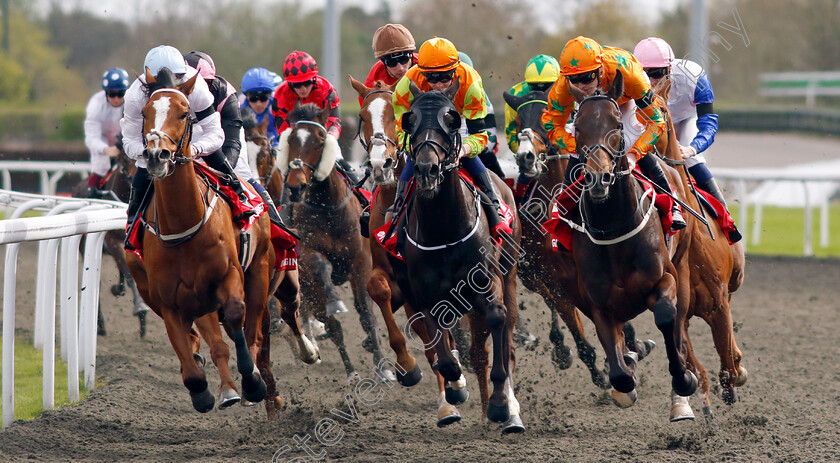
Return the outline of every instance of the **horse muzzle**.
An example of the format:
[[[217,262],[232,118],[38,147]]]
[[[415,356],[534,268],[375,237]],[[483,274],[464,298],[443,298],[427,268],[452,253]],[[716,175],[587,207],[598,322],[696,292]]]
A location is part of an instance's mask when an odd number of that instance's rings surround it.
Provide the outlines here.
[[[173,161],[172,152],[167,149],[153,148],[144,150],[144,157],[147,162],[147,170],[150,175],[155,178],[165,177],[169,172],[169,168]]]
[[[615,177],[613,173],[609,172],[604,172],[594,173],[587,171],[584,174],[584,188],[588,193],[591,199],[596,202],[601,202],[605,200],[609,194],[609,188],[614,181]]]
[[[289,201],[293,203],[298,203],[303,200],[304,194],[308,185],[304,183],[294,186],[288,186],[289,192]]]
[[[539,167],[536,154],[531,150],[523,151],[520,145],[520,152],[517,153],[516,157],[516,161],[520,174],[530,178],[537,177],[540,173]]]
[[[371,178],[376,185],[389,185],[395,183],[396,181],[395,171],[396,163],[392,158],[386,158],[382,159],[373,159],[369,162],[370,166]]]
[[[415,165],[414,177],[419,194],[425,194],[425,196],[433,196],[441,181],[442,173],[441,168],[439,164],[421,164],[419,163]]]

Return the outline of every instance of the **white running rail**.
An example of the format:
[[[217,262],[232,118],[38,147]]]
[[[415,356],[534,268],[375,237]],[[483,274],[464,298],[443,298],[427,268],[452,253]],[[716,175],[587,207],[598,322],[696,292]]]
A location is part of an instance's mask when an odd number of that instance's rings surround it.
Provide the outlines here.
[[[6,247],[3,289],[3,319],[2,384],[3,428],[8,426],[14,421],[14,363],[16,275],[18,251],[21,242],[40,241],[37,267],[34,345],[43,350],[43,409],[52,409],[54,405],[55,324],[57,253],[59,240],[61,244],[60,301],[61,355],[68,363],[68,396],[71,401],[79,401],[79,371],[84,372],[85,387],[92,390],[95,384],[96,330],[102,247],[105,232],[124,228],[126,224],[126,205],[120,202],[33,195],[0,189],[0,209],[13,212],[4,220],[0,220],[0,244]],[[88,234],[83,264],[82,282],[79,286],[79,244],[83,234]],[[47,211],[43,216],[22,218],[23,214],[31,210]]]
[[[90,171],[90,162],[49,161],[0,161],[0,175],[2,175],[2,186],[4,190],[12,190],[11,177],[11,172],[34,172],[39,173],[40,179],[40,192],[44,195],[55,195],[58,181],[62,178],[65,173],[71,172],[78,173],[86,177]]]

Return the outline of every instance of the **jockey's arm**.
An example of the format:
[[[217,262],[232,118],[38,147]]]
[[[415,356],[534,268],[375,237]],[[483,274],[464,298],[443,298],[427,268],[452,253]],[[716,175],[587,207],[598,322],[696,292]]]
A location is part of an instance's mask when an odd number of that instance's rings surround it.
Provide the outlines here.
[[[220,111],[221,123],[222,129],[224,133],[224,139],[222,147],[222,152],[232,166],[236,166],[240,151],[242,147],[240,139],[240,135],[242,124],[241,112],[237,103],[236,97],[233,93],[225,101]]]
[[[549,92],[546,110],[542,113],[541,122],[546,131],[548,136],[549,144],[554,145],[566,152],[572,154],[576,154],[576,145],[574,136],[566,131],[565,125],[568,121],[574,106],[574,101],[569,91],[568,83],[561,76],[562,84],[559,79]]]
[[[91,98],[86,108],[86,116],[84,122],[84,132],[85,136],[84,141],[86,146],[92,154],[103,154],[109,145],[103,132],[102,115],[100,112],[100,106],[96,98]]]
[[[339,107],[337,106],[332,108],[326,125],[327,133],[330,134],[337,140],[339,139],[341,131],[341,123]]]
[[[487,147],[489,136],[486,129],[485,120],[483,117],[479,119],[466,119],[467,131],[468,135],[462,142],[462,148],[466,156],[471,157],[475,157],[482,152]]]
[[[637,153],[637,160],[643,157],[653,149],[659,138],[665,131],[665,120],[656,100],[652,89],[648,87],[647,91],[639,98],[635,99],[636,107],[636,118],[644,125],[644,129],[641,135],[636,141],[631,149]]]
[[[689,145],[698,153],[703,153],[714,141],[715,135],[718,129],[718,115],[714,113],[713,105],[714,95],[712,87],[705,72],[697,82],[694,93],[694,102],[696,106],[697,118],[696,124],[698,133]]]
[[[518,152],[519,142],[517,135],[517,128],[515,120],[518,114],[516,110],[505,103],[504,111],[505,117],[505,134],[508,146],[513,153]]]
[[[129,158],[138,162],[138,167],[145,167],[145,160],[143,160],[143,156],[144,145],[142,141],[143,127],[143,121],[142,110],[145,100],[140,79],[136,79],[126,93],[124,103],[124,109],[123,116],[120,122],[121,129],[123,136],[123,148]]]

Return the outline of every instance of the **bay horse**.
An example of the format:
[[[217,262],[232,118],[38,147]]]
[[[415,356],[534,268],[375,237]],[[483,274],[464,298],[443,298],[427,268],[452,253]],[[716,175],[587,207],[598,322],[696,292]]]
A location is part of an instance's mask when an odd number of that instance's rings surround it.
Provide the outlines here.
[[[733,404],[737,399],[736,387],[742,386],[747,382],[748,372],[741,364],[742,354],[735,341],[730,305],[732,295],[741,285],[744,279],[745,259],[743,244],[739,242],[730,245],[719,223],[707,214],[709,227],[700,224],[694,215],[686,215],[686,219],[694,224],[690,229],[691,247],[689,253],[689,283],[691,304],[687,307],[688,311],[685,315],[686,341],[691,346],[687,330],[690,318],[696,316],[704,320],[711,328],[714,344],[720,359],[718,392],[725,404]],[[681,155],[677,138],[666,104],[661,100],[661,105],[666,117],[668,132],[657,144],[657,152],[662,153],[665,162],[675,167],[679,173],[680,182],[687,192],[684,196],[686,203],[699,212],[702,207],[695,194],[690,193],[690,180]],[[704,404],[702,410],[708,426],[715,432],[718,428],[710,404],[710,384],[707,372],[693,353],[693,349],[689,349],[689,361],[694,372],[698,376],[700,396]],[[671,421],[695,418],[687,398],[672,393]]]
[[[216,399],[209,391],[202,358],[198,353],[199,336],[192,328],[193,322],[207,342],[221,378],[220,408],[239,401],[229,371],[229,350],[220,333],[219,320],[235,344],[238,370],[241,375],[244,400],[256,403],[267,397],[266,410],[269,418],[275,418],[284,404],[276,393],[276,385],[270,368],[269,319],[266,303],[268,293],[273,292],[284,301],[300,300],[296,270],[270,276],[275,257],[271,243],[268,217],[262,216],[244,233],[234,228],[230,207],[195,172],[190,144],[192,121],[188,97],[194,86],[197,74],[182,84],[175,86],[173,74],[165,68],[156,77],[146,72],[149,99],[142,111],[144,117],[143,138],[146,145],[143,155],[147,162],[149,175],[154,179],[154,191],[150,205],[143,215],[147,231],[138,250],[143,257],[126,250],[126,259],[143,298],[164,321],[168,336],[180,362],[182,379],[190,394],[194,409],[203,413],[212,410]],[[243,253],[244,264],[239,259],[240,233],[250,234],[250,249]],[[312,357],[316,354],[303,342],[302,346]],[[288,316],[295,322],[296,312],[287,312]]]
[[[686,248],[690,243],[683,239],[686,235],[672,238],[670,250],[666,245],[661,224],[652,200],[647,197],[645,189],[633,178],[625,150],[621,112],[616,101],[623,93],[623,77],[619,71],[608,93],[587,96],[572,84],[571,91],[579,106],[574,124],[578,149],[584,171],[584,183],[573,219],[580,222],[574,228],[580,231],[572,236],[572,254],[577,272],[577,284],[566,288],[570,293],[580,291],[576,301],[580,310],[592,320],[608,361],[610,383],[618,394],[613,396],[617,403],[629,406],[636,400],[636,360],[623,341],[623,325],[648,309],[653,312],[657,328],[662,332],[674,391],[681,396],[688,396],[694,393],[698,385],[697,378],[690,368],[690,349],[682,316],[687,312],[688,278],[681,279],[677,269],[686,272],[688,261]],[[672,252],[678,263],[672,262]]]
[[[563,289],[577,283],[577,274],[569,251],[561,248],[555,250],[552,245],[552,239],[542,225],[550,216],[551,201],[557,194],[562,183],[569,155],[557,153],[551,154],[547,147],[547,133],[540,120],[542,113],[547,106],[547,91],[535,91],[519,96],[504,92],[503,97],[507,104],[517,110],[516,124],[519,146],[514,156],[520,175],[529,178],[534,185],[528,188],[529,195],[522,199],[523,203],[519,205],[519,216],[530,225],[523,225],[522,247],[525,252],[518,268],[520,278],[525,287],[540,295],[553,314],[549,338],[554,345],[551,356],[556,367],[561,370],[568,369],[572,365],[571,350],[564,345],[564,339],[559,322],[561,318],[572,335],[578,351],[578,356],[588,369],[594,384],[601,388],[609,388],[609,382],[605,371],[597,366],[595,349],[587,340],[580,313]],[[656,344],[650,340],[644,341],[636,340],[632,324],[626,323],[624,333],[628,348],[638,354],[639,359],[644,358]]]
[[[311,103],[296,106],[287,117],[290,127],[280,135],[278,164],[285,175],[284,182],[289,190],[289,202],[294,205],[293,215],[294,223],[300,237],[301,288],[305,296],[302,302],[305,313],[311,313],[325,325],[328,335],[338,349],[348,377],[348,382],[354,382],[360,378],[346,350],[341,322],[325,308],[330,299],[329,288],[349,282],[353,293],[354,305],[367,336],[362,345],[373,357],[379,379],[395,380],[392,370],[385,368],[376,330],[376,321],[369,307],[365,285],[371,271],[370,249],[360,232],[359,218],[363,207],[336,169],[336,158],[340,149],[335,138],[328,134],[325,125],[330,113]]]
[[[517,313],[516,294],[516,265],[519,254],[518,243],[521,236],[521,224],[514,213],[513,235],[505,235],[499,246],[491,235],[478,192],[459,175],[458,162],[461,117],[452,100],[460,85],[457,78],[443,93],[436,91],[422,92],[412,81],[410,89],[413,96],[412,108],[402,116],[402,128],[410,137],[410,155],[415,163],[414,180],[416,192],[408,202],[403,254],[407,271],[394,275],[404,297],[422,320],[432,340],[424,348],[434,349],[436,360],[434,367],[454,389],[464,388],[465,381],[448,332],[464,314],[469,314],[471,337],[470,357],[472,367],[477,377],[483,410],[489,421],[503,423],[503,432],[520,432],[524,430],[519,414],[519,404],[514,395],[513,382],[515,355],[512,333]],[[512,192],[495,174],[495,184],[506,203],[513,204]],[[486,341],[492,334],[493,360],[489,377],[493,384],[492,395],[488,390],[488,354]],[[447,395],[446,400],[462,398]]]
[[[133,309],[132,314],[138,318],[139,326],[139,334],[141,338],[145,337],[146,331],[146,316],[150,307],[144,302],[129,271],[123,251],[123,243],[125,239],[125,230],[113,230],[106,232],[103,246],[106,253],[112,256],[119,272],[119,282],[111,286],[110,290],[113,296],[124,296],[127,286],[133,295]],[[123,150],[121,141],[117,142],[119,153],[114,164],[101,185],[97,189],[98,199],[114,200],[127,203],[129,199],[132,178],[136,169],[133,162],[129,159]],[[72,191],[72,197],[82,198],[86,197],[87,182],[84,180],[75,186]],[[100,310],[98,316],[99,332],[104,335],[105,331],[104,319]]]
[[[416,313],[406,301],[396,281],[396,273],[406,274],[405,262],[397,259],[389,259],[390,254],[385,250],[375,232],[386,223],[387,210],[394,202],[397,181],[405,165],[397,139],[395,118],[392,101],[393,88],[380,81],[369,87],[350,76],[351,85],[363,100],[359,115],[359,139],[367,154],[366,167],[376,188],[371,202],[368,229],[369,242],[372,259],[372,270],[366,286],[368,294],[379,307],[388,332],[390,346],[396,355],[396,379],[403,386],[413,386],[422,379],[422,371],[414,358],[406,349],[406,340],[394,317],[394,313],[403,307],[407,319],[414,320]],[[461,415],[455,406],[446,401],[447,388],[443,377],[435,370],[438,393],[438,407],[437,426],[442,427],[460,421]],[[423,323],[412,322],[411,327],[426,346],[431,340]],[[430,367],[434,365],[435,358],[433,350],[425,348],[424,352]],[[456,392],[449,387],[450,398]]]

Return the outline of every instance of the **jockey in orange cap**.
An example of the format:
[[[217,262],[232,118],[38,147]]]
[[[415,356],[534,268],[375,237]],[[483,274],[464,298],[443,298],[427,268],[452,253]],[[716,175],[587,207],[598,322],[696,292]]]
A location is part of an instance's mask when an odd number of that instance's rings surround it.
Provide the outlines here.
[[[458,79],[459,88],[454,98],[454,104],[466,122],[468,135],[463,138],[460,156],[462,165],[471,175],[476,186],[487,195],[494,205],[494,216],[488,218],[491,229],[496,230],[501,223],[499,212],[500,203],[488,170],[477,156],[488,146],[488,136],[484,122],[487,112],[487,106],[481,78],[477,71],[460,60],[457,50],[452,42],[446,39],[435,37],[425,42],[420,48],[418,64],[407,71],[406,75],[397,83],[393,96],[393,104],[397,126],[398,138],[402,144],[403,136],[401,124],[401,116],[410,109],[413,98],[410,88],[412,81],[423,92],[434,90],[442,91],[450,87]],[[399,205],[403,201],[407,183],[413,177],[414,163],[408,158],[397,186],[395,205]]]
[[[623,131],[626,145],[631,146],[627,155],[632,154],[644,174],[665,191],[673,191],[661,166],[654,156],[647,156],[665,130],[665,121],[654,95],[648,78],[638,60],[628,51],[611,47],[603,47],[590,38],[579,36],[567,42],[560,56],[561,74],[548,96],[548,106],[542,117],[542,122],[547,131],[551,145],[568,152],[571,156],[564,181],[566,185],[571,184],[580,172],[575,168],[580,162],[576,150],[574,135],[566,129],[575,101],[570,90],[571,83],[588,95],[593,95],[598,88],[604,91],[610,88],[618,72],[622,74],[624,81],[624,94],[617,101],[622,113]],[[678,204],[674,203],[672,214],[673,219],[672,230],[683,229],[686,225]]]

